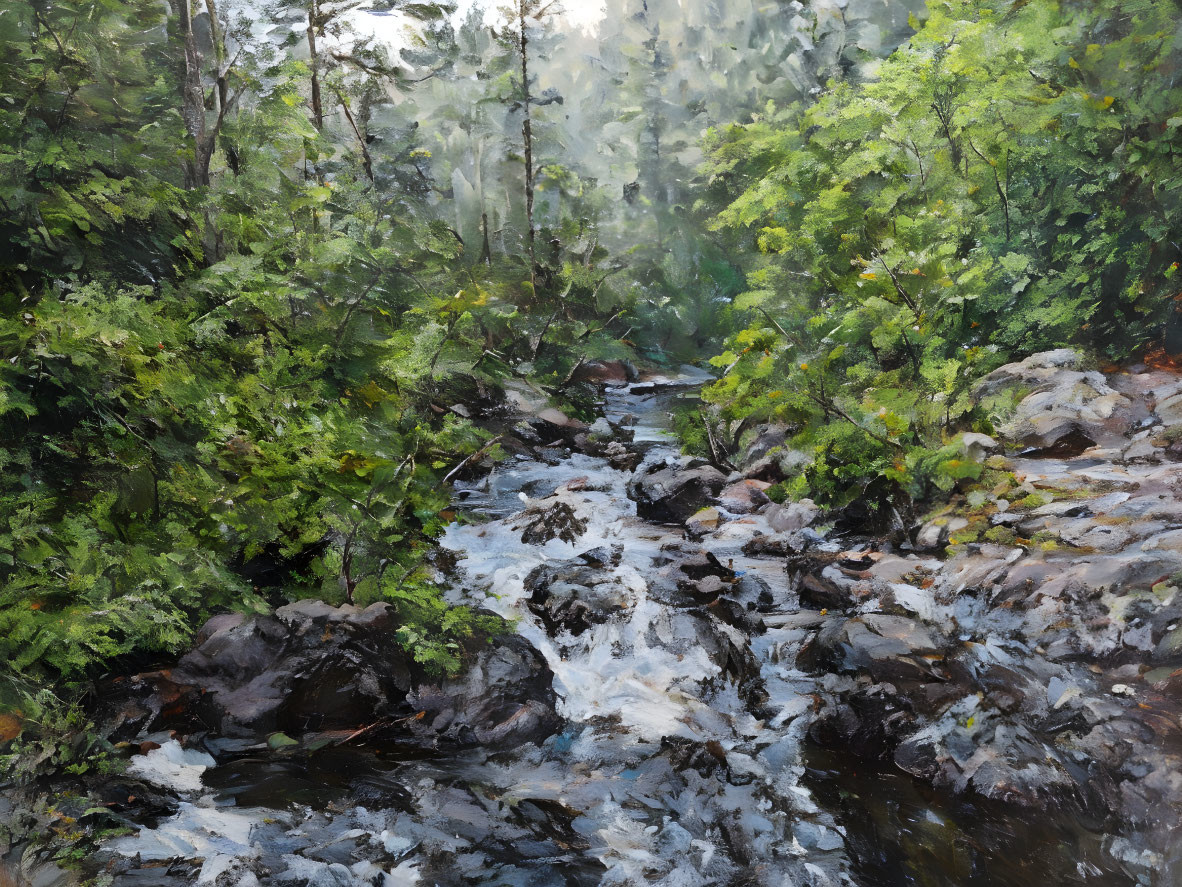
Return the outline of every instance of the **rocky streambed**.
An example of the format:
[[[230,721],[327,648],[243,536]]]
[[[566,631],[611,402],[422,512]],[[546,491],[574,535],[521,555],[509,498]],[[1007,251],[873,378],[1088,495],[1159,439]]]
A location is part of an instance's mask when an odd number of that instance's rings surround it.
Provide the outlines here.
[[[517,393],[535,444],[461,489],[459,509],[481,520],[453,525],[444,542],[456,558],[450,596],[512,619],[516,631],[470,653],[467,673],[451,681],[432,680],[396,649],[392,611],[297,604],[265,617],[218,616],[175,668],[112,683],[97,713],[137,750],[125,774],[102,783],[106,811],[130,827],[82,865],[103,884],[298,885],[733,885],[1174,884],[1182,879],[1175,836],[1182,802],[1178,712],[1182,683],[1182,493],[1171,426],[1182,430],[1182,379],[1142,367],[1110,376],[1085,371],[1075,354],[1058,351],[998,370],[976,392],[1007,418],[996,436],[964,435],[959,444],[993,484],[950,499],[921,526],[872,535],[808,502],[773,505],[764,490],[795,461],[774,428],[763,431],[732,476],[681,456],[666,431],[674,402],[693,397],[697,376],[609,381],[605,419],[588,430]],[[72,880],[28,853],[25,868],[47,884]]]

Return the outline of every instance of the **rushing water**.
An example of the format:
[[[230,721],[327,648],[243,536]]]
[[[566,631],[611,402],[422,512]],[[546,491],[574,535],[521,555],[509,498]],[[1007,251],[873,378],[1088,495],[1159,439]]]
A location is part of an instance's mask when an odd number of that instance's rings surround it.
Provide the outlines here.
[[[116,884],[319,885],[485,884],[512,885],[761,885],[791,887],[991,884],[989,872],[1009,873],[1010,860],[983,870],[973,831],[996,823],[920,796],[909,779],[805,749],[806,715],[826,676],[805,675],[792,664],[808,628],[779,561],[743,556],[741,546],[761,518],[737,520],[734,537],[719,534],[708,544],[741,575],[762,580],[775,605],[765,633],[750,638],[711,616],[670,605],[650,593],[662,546],[684,542],[682,530],[639,519],[626,489],[629,476],[602,459],[572,454],[550,463],[519,459],[504,464],[459,496],[466,520],[452,526],[443,542],[459,560],[451,598],[488,607],[508,618],[542,652],[553,671],[566,728],[544,744],[499,754],[428,756],[401,748],[335,749],[302,756],[247,755],[220,762],[170,745],[136,761],[143,775],[179,789],[187,799],[178,814],[109,846],[115,853],[140,857],[144,866]],[[604,548],[616,554],[595,589],[615,607],[612,617],[578,635],[550,635],[529,608],[524,582],[533,568]],[[667,431],[671,408],[694,389],[684,384],[613,391],[607,406],[611,419],[630,423],[649,463],[681,459]],[[1046,883],[1121,883],[1093,865],[1093,849],[1056,834],[1055,825],[1026,823],[1025,832],[987,835],[989,844],[1060,859]],[[537,510],[541,500],[567,502],[587,527],[575,542],[524,543],[519,512]],[[711,650],[726,642],[749,654],[765,693],[746,695]]]

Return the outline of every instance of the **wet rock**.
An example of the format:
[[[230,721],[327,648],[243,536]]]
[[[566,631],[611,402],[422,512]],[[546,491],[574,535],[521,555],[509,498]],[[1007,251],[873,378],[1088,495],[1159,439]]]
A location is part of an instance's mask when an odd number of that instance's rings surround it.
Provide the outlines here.
[[[776,533],[776,534],[756,534],[742,545],[742,550],[745,555],[764,558],[780,558],[787,557],[801,550],[805,546],[801,541],[793,538],[787,534]]]
[[[735,579],[736,575],[732,567],[723,564],[713,552],[686,544],[673,543],[662,546],[660,553],[654,560],[654,565],[658,567],[672,567],[689,579],[698,580],[709,577],[714,577],[729,582]]]
[[[843,609],[863,604],[872,596],[886,597],[890,595],[887,585],[873,576],[867,569],[882,559],[881,553],[873,551],[834,552],[814,550],[790,554],[785,565],[791,584],[797,590],[801,603],[823,609]]]
[[[534,569],[526,578],[524,586],[529,596],[528,608],[542,621],[551,636],[566,630],[577,637],[594,625],[605,623],[616,613],[632,603],[632,594],[613,574],[601,554],[589,552],[579,558],[569,561],[544,564]]]
[[[607,458],[614,469],[625,472],[633,472],[643,460],[643,452],[629,448],[619,441],[613,441],[605,447],[603,455]]]
[[[772,485],[768,482],[748,479],[726,486],[719,495],[719,502],[722,507],[733,514],[751,514],[770,502],[765,491]]]
[[[736,629],[749,638],[763,634],[766,630],[766,625],[759,616],[739,602],[728,597],[718,597],[713,601],[706,605],[707,611],[722,622]]]
[[[733,569],[724,565],[710,552],[691,549],[687,546],[666,546],[654,563],[658,570],[649,580],[649,595],[665,605],[682,608],[702,608],[716,618],[750,636],[761,634],[765,628],[759,613],[772,611],[778,603],[784,606],[786,590],[776,594],[764,580],[752,575],[739,576]]]
[[[434,746],[509,748],[528,742],[538,742],[556,732],[562,723],[555,710],[556,698],[552,685],[553,676],[542,655],[523,637],[508,634],[482,651],[461,677],[439,683],[420,683],[406,698],[419,713],[409,723],[420,742]]]
[[[853,603],[852,598],[847,589],[842,587],[822,572],[809,572],[799,575],[797,582],[797,589],[802,604],[826,610],[838,610],[848,607]]]
[[[1103,373],[1083,370],[1083,357],[1069,348],[1034,355],[1021,362],[1009,364],[996,370],[975,386],[974,395],[979,402],[1004,395],[1025,395],[1000,431],[1005,438],[1027,449],[1029,454],[1044,457],[1064,457],[1077,455],[1102,440],[1122,433],[1131,421],[1131,400],[1110,387]]]
[[[760,665],[747,641],[744,629],[734,627],[716,616],[711,608],[679,611],[674,618],[681,621],[685,627],[677,633],[694,637],[697,643],[719,670],[722,678],[734,684],[742,697],[746,697],[748,704],[762,704],[766,699],[762,683]]]
[[[907,698],[900,695],[895,687],[889,684],[871,684],[863,686],[846,686],[828,700],[809,725],[808,735],[813,742],[823,747],[844,749],[860,757],[872,759],[887,757],[900,738],[916,728],[917,718]]]
[[[853,619],[833,622],[819,633],[804,659],[804,665],[826,667],[849,674],[866,673],[876,682],[923,684],[935,679],[940,680],[944,676],[938,665],[944,658],[932,634],[918,621],[894,615],[869,614]]]
[[[697,512],[686,521],[686,531],[692,537],[700,537],[717,529],[721,522],[721,516],[717,507],[708,507]]]
[[[951,718],[934,727],[917,733],[902,741],[893,758],[900,768],[937,785],[947,787],[959,792],[972,792],[988,799],[1037,808],[1050,804],[1069,802],[1080,795],[1081,789],[1052,748],[1023,726],[1001,719],[970,730]]]
[[[662,741],[662,745],[669,750],[671,762],[678,771],[695,770],[702,778],[709,778],[715,771],[728,769],[727,753],[718,741],[712,740],[703,743],[680,737],[665,737]]]
[[[703,507],[714,501],[725,485],[727,479],[719,470],[711,466],[684,467],[676,464],[670,465],[661,463],[633,479],[629,485],[629,495],[637,502],[637,515],[650,520],[669,523],[682,523]]]
[[[558,501],[544,509],[531,520],[522,533],[521,540],[527,544],[543,544],[555,538],[573,544],[586,530],[588,522],[579,518],[571,505],[564,501]]]
[[[821,515],[821,509],[810,499],[803,499],[799,501],[781,505],[777,504],[770,505],[765,509],[764,514],[773,530],[780,533],[794,533],[814,524]]]
[[[587,361],[580,365],[571,377],[573,381],[602,385],[621,386],[625,385],[636,377],[635,367],[631,367],[631,374],[629,365],[623,361]]]
[[[769,613],[778,608],[787,606],[789,597],[786,585],[775,590],[766,580],[750,574],[739,576],[731,585],[728,596],[745,607],[750,612]]]
[[[385,723],[414,726],[413,737],[427,743],[517,742],[540,737],[553,723],[552,675],[539,655],[517,636],[501,636],[479,650],[463,678],[443,683],[433,682],[396,639],[400,623],[392,606],[383,603],[361,610],[351,606],[333,607],[318,601],[301,601],[279,609],[273,616],[215,617],[198,635],[199,642],[173,669],[112,683],[101,695],[110,701],[99,709],[111,724],[121,711],[140,710],[129,723],[140,732],[172,728],[183,733],[212,729],[222,736],[263,744],[276,733],[298,738],[314,731],[348,730]],[[429,698],[437,711],[447,697],[452,717],[431,720],[426,728],[414,719],[422,709],[414,707]],[[412,728],[399,725],[393,732],[407,734]]]

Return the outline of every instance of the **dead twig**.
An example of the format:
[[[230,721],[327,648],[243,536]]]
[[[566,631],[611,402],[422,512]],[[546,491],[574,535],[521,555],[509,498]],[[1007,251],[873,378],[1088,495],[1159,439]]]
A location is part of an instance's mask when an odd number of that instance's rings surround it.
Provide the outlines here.
[[[443,483],[446,485],[464,468],[470,463],[486,454],[492,447],[502,439],[503,435],[497,435],[478,451],[472,454],[465,459],[450,472],[444,479]]]

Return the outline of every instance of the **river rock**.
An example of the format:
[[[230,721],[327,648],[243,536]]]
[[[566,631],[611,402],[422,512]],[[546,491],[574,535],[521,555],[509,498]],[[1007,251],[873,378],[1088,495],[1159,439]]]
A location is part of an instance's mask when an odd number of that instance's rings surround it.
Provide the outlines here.
[[[768,506],[764,512],[770,526],[776,533],[794,533],[814,524],[821,514],[821,510],[812,499],[803,499],[796,502],[784,504],[773,504]]]
[[[625,385],[636,378],[636,370],[624,361],[587,361],[580,365],[572,375],[572,381],[583,382],[600,385],[619,386]]]
[[[529,596],[528,607],[542,622],[551,636],[566,631],[577,637],[594,625],[607,622],[612,615],[634,603],[634,595],[613,573],[611,566],[620,557],[617,551],[610,555],[589,552],[575,559],[548,563],[536,567],[525,579],[524,587]]]
[[[543,739],[556,725],[551,672],[537,652],[515,634],[498,637],[474,651],[463,676],[446,682],[431,678],[395,640],[401,624],[393,607],[381,602],[363,610],[351,606],[333,607],[319,601],[301,601],[281,608],[272,615],[214,617],[198,635],[196,646],[172,669],[110,684],[98,717],[119,734],[171,729],[184,733],[210,728],[231,739],[261,742],[279,732],[295,738],[318,731],[360,729],[382,721],[413,725],[413,738],[424,744],[510,743]]]
[[[542,544],[556,538],[572,544],[586,531],[587,521],[578,516],[571,504],[565,501],[559,500],[548,505],[543,504],[526,512],[527,523],[522,532],[521,540],[527,544]]]
[[[765,492],[772,485],[765,481],[746,479],[726,486],[719,495],[719,502],[722,507],[734,514],[751,514],[770,502]]]
[[[876,614],[868,614],[853,619],[833,621],[819,633],[804,660],[809,664],[820,664],[842,672],[855,674],[865,672],[878,682],[923,684],[933,680],[941,680],[943,676],[937,665],[943,657],[931,633],[919,621],[899,616]]]
[[[713,502],[726,484],[726,477],[717,469],[709,465],[686,467],[676,464],[658,463],[633,479],[628,486],[629,495],[637,502],[637,515],[650,520],[669,523],[682,523],[703,507]]]
[[[686,521],[686,532],[693,537],[700,537],[717,529],[721,522],[721,516],[717,507],[707,507],[697,512]]]
[[[420,682],[406,697],[418,714],[408,722],[413,732],[424,745],[431,747],[478,747],[488,749],[511,748],[523,743],[540,741],[558,731],[562,722],[555,709],[556,698],[552,685],[553,676],[541,653],[520,635],[506,635],[481,651],[460,677],[440,682]]]
[[[1080,354],[1069,348],[1032,355],[1023,361],[1005,365],[978,382],[973,391],[977,401],[995,400],[1004,395],[1023,397],[1009,418],[999,429],[1003,437],[1041,456],[1071,456],[1123,432],[1130,423],[1132,403],[1129,398],[1114,390],[1101,372],[1083,370],[1084,361]]]
[[[637,449],[629,449],[623,442],[613,440],[606,445],[602,454],[609,462],[614,469],[625,472],[633,472],[643,460],[643,453]]]

